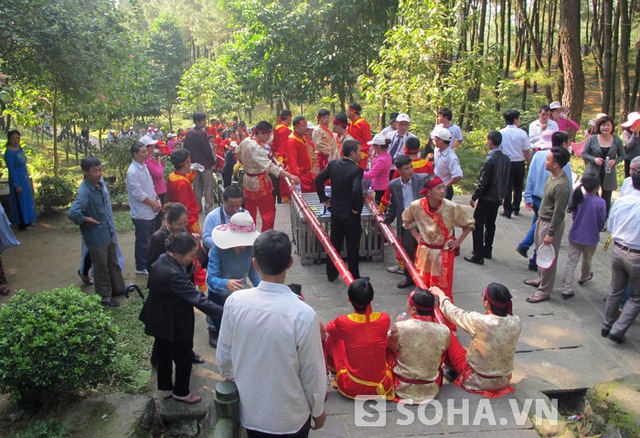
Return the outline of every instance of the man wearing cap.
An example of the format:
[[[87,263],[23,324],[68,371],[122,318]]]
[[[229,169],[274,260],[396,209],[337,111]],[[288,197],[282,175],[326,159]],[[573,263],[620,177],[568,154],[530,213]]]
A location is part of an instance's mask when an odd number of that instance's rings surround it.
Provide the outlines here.
[[[203,172],[198,172],[194,178],[194,191],[200,212],[204,211],[205,215],[209,213],[213,208],[213,200],[214,182],[213,169],[216,164],[216,160],[208,140],[207,135],[204,129],[207,123],[207,118],[206,114],[201,112],[193,114],[193,121],[196,125],[187,131],[184,143],[184,147],[189,150],[191,159],[193,163],[201,164],[204,168]],[[203,211],[202,200],[203,195],[205,200]]]
[[[550,119],[550,110],[548,106],[545,105],[540,107],[539,112],[539,119],[534,121],[530,123],[529,128],[529,141],[531,145],[535,144],[540,140],[542,132],[549,130],[554,131],[558,131],[558,126],[556,122]]]
[[[525,160],[527,164],[531,161],[531,145],[528,136],[524,130],[520,129],[520,113],[516,110],[507,110],[503,115],[505,121],[507,126],[500,130],[502,137],[501,151],[509,157],[511,162],[506,196],[503,203],[503,211],[500,215],[510,220],[512,214],[517,216],[519,213],[524,182],[525,170]]]
[[[610,212],[608,223],[614,245],[611,258],[611,281],[605,307],[605,315],[602,325],[601,335],[621,344],[625,341],[625,334],[639,313],[640,307],[640,172],[635,172],[631,175],[634,192],[618,199],[614,204]],[[619,312],[620,304],[629,281],[631,283],[633,294],[626,303],[621,313]]]
[[[273,127],[269,122],[261,121],[254,127],[254,134],[241,142],[237,149],[237,155],[244,168],[243,190],[246,201],[246,209],[256,221],[259,209],[262,221],[262,232],[274,228],[276,209],[272,191],[273,185],[269,176],[289,178],[296,183],[300,183],[300,179],[281,168],[270,159],[265,148],[270,140],[273,132]]]
[[[394,160],[400,155],[404,153],[404,147],[408,138],[416,137],[409,131],[410,123],[410,117],[406,113],[401,113],[396,117],[397,126],[397,130],[393,131],[386,136],[390,142],[389,150],[392,160]],[[391,176],[396,166],[392,166]]]
[[[318,170],[320,171],[325,168],[329,161],[339,158],[338,142],[336,134],[329,129],[329,123],[331,120],[330,112],[326,109],[320,109],[317,116],[318,124],[313,131],[312,138],[316,149]]]
[[[452,122],[452,111],[447,107],[443,107],[438,110],[437,121],[438,126],[442,126],[450,131],[452,135],[451,143],[451,147],[455,149],[462,143],[463,139],[462,133],[460,128],[456,124]]]
[[[554,101],[549,105],[550,113],[550,117],[558,126],[558,130],[563,131],[568,133],[571,132],[574,134],[580,130],[580,126],[576,122],[572,120],[567,117],[567,108],[562,105],[559,101]]]
[[[315,151],[311,148],[306,139],[307,129],[307,121],[303,116],[299,116],[293,119],[293,124],[294,130],[286,140],[285,147],[289,170],[290,173],[299,177],[301,182],[301,189],[303,193],[310,193],[315,191],[314,181],[317,170],[315,163]]]
[[[213,244],[209,252],[209,260],[207,270],[208,299],[213,302],[223,307],[227,299],[232,293],[249,287],[247,280],[250,280],[253,287],[257,287],[260,282],[260,277],[252,263],[253,253],[252,245],[259,234],[256,230],[252,217],[247,212],[238,212],[232,216],[228,223],[222,224],[213,229],[211,236]],[[217,336],[219,332],[222,318],[222,313],[216,318],[207,317],[207,323],[209,334],[209,341],[212,348],[217,348]]]
[[[353,102],[348,105],[347,116],[349,119],[349,125],[348,132],[353,138],[361,144],[362,150],[362,159],[358,165],[365,171],[368,163],[369,151],[369,147],[368,142],[372,140],[371,129],[369,124],[361,115],[361,106],[357,103]]]
[[[434,140],[436,148],[434,156],[434,169],[435,175],[441,178],[445,186],[446,190],[445,198],[451,200],[454,194],[453,185],[463,178],[463,174],[458,157],[454,150],[450,146],[452,135],[448,129],[441,127],[437,127],[431,132],[431,136]]]
[[[528,250],[534,242],[535,233],[538,216],[538,211],[542,200],[545,184],[551,173],[547,170],[545,164],[551,147],[556,146],[568,149],[569,138],[567,134],[560,131],[554,132],[547,131],[542,134],[541,142],[539,142],[540,150],[534,154],[529,167],[524,193],[525,205],[527,209],[532,209],[534,214],[531,226],[527,234],[521,243],[517,246],[516,251],[526,259]],[[569,161],[563,168],[563,169],[570,183],[570,189],[573,190],[572,185],[572,175],[571,164]],[[529,260],[529,269],[533,271],[537,271],[535,256]]]
[[[315,179],[316,189],[320,202],[330,209],[331,215],[331,224],[330,237],[332,246],[340,253],[346,237],[346,244],[348,268],[354,279],[359,278],[359,250],[362,231],[361,216],[363,204],[362,182],[363,170],[357,165],[362,158],[360,143],[354,140],[347,140],[342,145],[343,159],[331,161],[324,170],[319,173]],[[338,271],[332,261],[327,259],[327,277],[329,281],[334,281],[338,275]],[[331,180],[331,199],[325,195],[325,180]]]
[[[624,143],[624,148],[625,156],[624,163],[625,177],[630,177],[630,165],[632,160],[640,155],[640,112],[633,112],[628,115],[627,121],[620,125],[625,128],[622,135],[622,139]]]
[[[144,164],[149,154],[148,145],[155,142],[149,138],[145,136],[131,146],[131,152],[133,159],[127,171],[126,178],[127,191],[132,221],[135,227],[135,272],[139,275],[148,275],[147,264],[147,250],[150,237],[155,231],[155,219],[162,206],[160,200],[155,192],[151,175]]]
[[[171,153],[170,158],[171,162],[175,169],[168,177],[167,188],[167,196],[169,202],[178,202],[184,205],[187,209],[188,214],[187,229],[188,233],[200,233],[200,229],[198,219],[199,213],[199,209],[192,185],[193,180],[196,172],[190,169],[191,163],[189,150],[182,148]]]
[[[389,126],[385,127],[380,133],[386,137],[391,133],[397,129],[397,118],[399,114],[399,113],[395,112],[391,112],[393,113],[390,113],[390,121]]]
[[[499,150],[502,139],[502,135],[497,131],[490,131],[487,136],[487,145],[489,152],[480,171],[479,181],[477,187],[470,200],[470,206],[475,209],[474,213],[475,227],[473,231],[473,255],[463,257],[466,261],[477,264],[484,265],[484,258],[491,259],[495,232],[495,223],[499,208],[506,192],[510,160]]]
[[[570,155],[567,149],[555,146],[551,148],[545,163],[545,168],[552,174],[545,185],[537,220],[535,242],[538,247],[543,244],[552,246],[555,257],[550,266],[546,268],[538,268],[538,279],[525,280],[525,284],[536,287],[537,291],[525,300],[534,304],[549,300],[554,286],[560,247],[565,225],[564,218],[571,191],[571,185],[563,169],[570,159]],[[567,133],[558,132],[553,135],[564,136],[565,141],[568,141]]]

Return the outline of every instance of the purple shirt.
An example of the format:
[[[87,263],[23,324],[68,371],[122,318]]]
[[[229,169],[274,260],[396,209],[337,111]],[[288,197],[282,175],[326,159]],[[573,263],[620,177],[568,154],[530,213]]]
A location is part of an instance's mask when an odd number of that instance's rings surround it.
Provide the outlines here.
[[[573,221],[568,237],[571,242],[584,245],[594,246],[598,244],[599,240],[599,231],[604,227],[606,215],[606,205],[604,200],[597,196],[587,194],[579,205],[576,211],[571,212]]]

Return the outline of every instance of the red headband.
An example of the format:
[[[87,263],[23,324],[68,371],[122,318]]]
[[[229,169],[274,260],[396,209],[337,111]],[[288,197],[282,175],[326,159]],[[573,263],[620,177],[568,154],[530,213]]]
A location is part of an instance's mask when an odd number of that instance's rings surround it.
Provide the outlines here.
[[[301,119],[303,120],[299,120],[298,123],[297,123],[293,126],[298,126],[299,124],[303,122],[307,123],[307,120],[305,119]]]
[[[414,301],[413,296],[416,293],[413,290],[410,294],[408,299],[410,304],[417,309],[423,312],[428,313],[433,312],[434,307],[433,306],[429,307],[424,307],[419,305]]]
[[[428,183],[420,192],[419,190],[419,194],[426,196],[428,191],[437,186],[441,184],[443,184],[443,180],[439,177],[436,176],[428,182]]]
[[[484,294],[484,298],[488,301],[490,305],[496,308],[505,310],[509,315],[513,315],[512,310],[512,299],[511,301],[512,296],[511,295],[509,296],[510,300],[507,302],[503,303],[492,300],[489,296],[488,292],[488,288],[486,288]]]
[[[347,128],[348,124],[343,122],[340,120],[336,118],[333,119],[333,124],[335,124],[344,127],[342,128]]]

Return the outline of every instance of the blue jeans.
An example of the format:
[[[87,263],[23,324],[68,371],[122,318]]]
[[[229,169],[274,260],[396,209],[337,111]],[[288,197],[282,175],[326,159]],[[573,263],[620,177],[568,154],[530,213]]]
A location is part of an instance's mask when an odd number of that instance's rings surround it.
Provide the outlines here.
[[[523,240],[519,245],[521,247],[527,250],[533,245],[534,241],[536,227],[536,223],[538,218],[538,212],[541,202],[541,198],[534,196],[532,198],[533,208],[534,214],[532,224],[528,232]]]
[[[217,291],[208,290],[208,299],[213,302],[223,307],[226,300],[231,294],[232,292],[228,290],[226,291]],[[206,319],[207,327],[209,331],[219,331],[221,325],[222,313],[220,313],[220,316],[215,319],[207,315]]]
[[[136,270],[141,271],[147,269],[148,246],[150,238],[155,230],[155,219],[148,220],[138,219],[131,219],[135,227],[135,245],[134,249]]]

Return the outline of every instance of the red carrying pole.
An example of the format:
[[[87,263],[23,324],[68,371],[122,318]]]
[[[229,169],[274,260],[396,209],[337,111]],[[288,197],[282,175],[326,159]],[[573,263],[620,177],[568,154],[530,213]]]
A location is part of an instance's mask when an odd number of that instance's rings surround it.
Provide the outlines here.
[[[301,195],[292,185],[288,178],[285,178],[286,183],[290,189],[291,199],[297,204],[310,227],[324,248],[327,254],[337,269],[341,277],[347,286],[351,284],[354,279],[341,257],[332,245],[330,240],[324,229]]]
[[[375,213],[378,212],[378,207],[374,200],[370,197],[368,193],[365,193],[364,198],[365,203],[375,218],[378,225],[387,242],[393,246],[408,270],[415,284],[422,289],[428,289],[423,280],[410,257],[409,257],[396,236],[388,225],[384,221],[382,215]],[[434,313],[437,321],[442,324],[446,325],[444,321],[444,317],[436,306]],[[403,220],[400,218],[396,218],[396,220]]]

